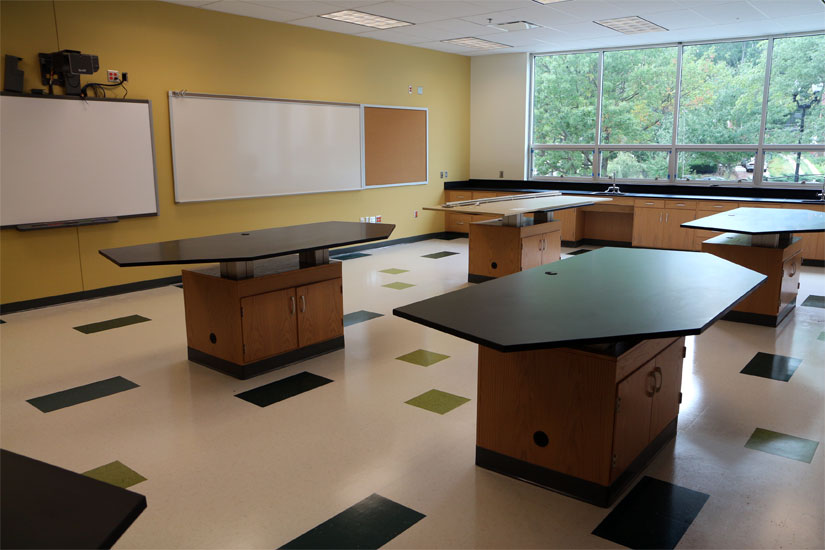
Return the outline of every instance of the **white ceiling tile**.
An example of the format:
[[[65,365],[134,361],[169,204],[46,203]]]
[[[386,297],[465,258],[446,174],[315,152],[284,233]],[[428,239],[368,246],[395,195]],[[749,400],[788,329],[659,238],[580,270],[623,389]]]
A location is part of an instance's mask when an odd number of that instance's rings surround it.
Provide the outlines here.
[[[638,15],[627,8],[621,0],[610,2],[607,0],[573,0],[575,1],[557,3],[546,6],[561,12],[580,19],[593,20],[614,18],[634,15]],[[635,2],[629,2],[628,5],[637,3]]]
[[[674,0],[607,0],[618,9],[622,9],[629,15],[636,15],[642,17],[646,16],[643,14],[655,13],[672,10],[682,9],[683,7]]]
[[[548,5],[542,5],[534,3],[534,7],[523,8],[467,17],[462,19],[479,24],[488,24],[488,19],[492,19],[493,24],[515,21],[526,21],[547,27],[554,27],[559,28],[560,25],[569,23],[580,22],[589,20],[563,13],[553,9]]]
[[[692,27],[704,27],[714,25],[715,22],[690,9],[681,9],[673,11],[669,11],[643,16],[646,20],[672,31]]]
[[[494,36],[488,35],[484,38],[486,39],[512,46],[521,46],[538,45],[542,44],[542,41],[537,34],[532,34],[535,29],[522,31],[500,33]]]
[[[484,9],[488,12],[502,11],[527,7],[531,7],[537,4],[532,0],[470,0],[470,3],[478,6]]]
[[[292,21],[306,16],[303,14],[272,7],[267,7],[243,1],[229,0],[222,0],[204,6],[206,9],[267,20],[281,22]]]
[[[360,8],[361,11],[372,14],[395,19],[415,24],[445,19],[446,17],[437,13],[423,9],[407,5],[394,1],[390,1],[371,5]]]
[[[724,24],[751,21],[755,21],[767,19],[767,17],[757,10],[755,10],[745,1],[739,1],[731,2],[720,2],[710,5],[705,5],[693,8],[698,13],[714,21],[718,24]]]
[[[399,32],[394,29],[389,29],[385,30],[379,30],[361,33],[357,36],[403,44],[414,44],[414,43],[431,41],[431,39],[425,36],[417,34],[404,32]]]
[[[469,48],[439,41],[432,41],[413,44],[417,47],[419,47],[436,50],[448,53],[452,53],[466,55],[472,55],[479,50],[473,50]]]
[[[162,0],[168,3],[178,4],[193,7],[202,7],[208,4],[216,2],[216,0]]]
[[[604,37],[608,38],[624,34],[593,22],[586,22],[567,25],[558,28],[563,32],[576,39],[583,38],[591,38]],[[661,36],[661,33],[654,33],[657,34]]]
[[[775,18],[771,20],[783,32],[797,32],[820,31],[825,32],[825,22],[818,18],[813,18],[808,15],[793,15],[793,16],[781,18]]]
[[[489,27],[485,25],[480,25],[460,19],[451,19],[447,20],[427,23],[420,26],[429,29],[442,31],[449,34],[449,38],[460,37],[466,37],[470,36],[485,37],[488,35],[497,35],[504,32],[499,29]]]
[[[439,14],[444,18],[462,17],[464,16],[485,13],[489,11],[484,8],[465,1],[451,0],[397,0],[397,3],[402,4],[415,9],[420,9]]]
[[[819,15],[819,20],[820,26],[825,26],[825,4],[820,0],[749,0],[749,3],[769,18],[777,17],[798,16],[805,14]]]
[[[310,0],[245,0],[248,2],[266,7],[279,9],[299,13],[305,15],[317,15],[329,13],[342,9],[332,4]]]

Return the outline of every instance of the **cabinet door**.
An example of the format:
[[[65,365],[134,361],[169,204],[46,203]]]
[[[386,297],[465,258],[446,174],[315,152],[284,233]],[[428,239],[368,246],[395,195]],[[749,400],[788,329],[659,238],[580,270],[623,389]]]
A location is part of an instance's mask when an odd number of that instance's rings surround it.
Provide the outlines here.
[[[445,231],[467,233],[469,232],[469,226],[471,215],[449,212],[445,214]]]
[[[820,260],[825,260],[825,233],[804,233],[800,234],[795,234],[794,237],[799,237],[802,242],[802,257],[805,259]],[[789,205],[784,206],[788,209],[802,209],[818,211],[823,211],[823,207],[818,205],[809,205],[805,204],[799,205]]]
[[[802,256],[802,252],[798,252],[783,262],[782,281],[781,281],[779,310],[781,310],[785,305],[794,301],[798,293],[801,264]]]
[[[559,231],[543,234],[541,236],[543,240],[542,253],[542,265],[560,260],[560,253],[561,247],[560,238],[561,232]]]
[[[617,402],[614,429],[613,454],[610,480],[613,481],[625,470],[647,445],[649,441],[651,406],[651,400],[654,390],[653,370],[655,361],[650,361],[623,380],[617,386]]]
[[[333,279],[296,288],[296,299],[298,303],[298,337],[300,347],[332,339],[343,335],[343,306],[342,279]]]
[[[671,421],[677,417],[679,410],[679,395],[681,386],[684,339],[679,339],[659,354],[654,361],[653,375],[655,387],[651,411],[650,430],[649,440],[653,440]]]
[[[244,362],[253,361],[286,352],[298,347],[295,293],[295,288],[241,298]]]
[[[561,221],[561,240],[568,241],[578,241],[578,233],[577,208],[571,208],[553,212],[553,218],[557,220]]]
[[[633,246],[659,248],[662,246],[663,236],[663,229],[664,209],[660,208],[634,208],[633,229],[632,242]]]
[[[694,230],[680,227],[680,224],[696,219],[696,214],[694,210],[676,209],[665,209],[665,218],[663,247],[668,249],[685,250],[689,250],[693,249],[694,241]]]
[[[521,269],[525,270],[542,265],[542,254],[543,244],[545,236],[540,234],[521,239]]]

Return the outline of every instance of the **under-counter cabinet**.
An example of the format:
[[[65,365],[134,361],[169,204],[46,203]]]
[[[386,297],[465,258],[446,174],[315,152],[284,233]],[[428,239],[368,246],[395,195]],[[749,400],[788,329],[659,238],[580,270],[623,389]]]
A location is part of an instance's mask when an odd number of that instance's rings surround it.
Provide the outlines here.
[[[247,378],[300,359],[343,347],[343,294],[340,262],[262,275],[247,279],[233,280],[202,272],[183,270],[184,301],[187,321],[187,341],[190,357],[201,359],[201,363],[240,378]]]
[[[503,225],[500,219],[470,224],[470,240],[468,278],[471,282],[481,282],[559,260],[561,249],[561,222],[557,221],[527,225],[519,227]]]
[[[691,250],[696,249],[693,230],[681,228],[681,224],[696,218],[697,201],[684,200],[636,199],[634,205],[633,228],[633,246],[682,250]]]

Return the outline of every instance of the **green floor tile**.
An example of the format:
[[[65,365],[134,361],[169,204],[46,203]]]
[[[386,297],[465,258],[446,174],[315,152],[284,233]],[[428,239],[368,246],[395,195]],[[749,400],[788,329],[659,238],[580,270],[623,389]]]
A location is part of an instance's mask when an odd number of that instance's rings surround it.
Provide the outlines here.
[[[73,327],[74,329],[86,334],[90,334],[103,331],[149,321],[149,319],[139,315],[131,315],[114,319]]]
[[[756,428],[748,441],[744,446],[748,448],[803,462],[810,463],[813,458],[819,443],[814,441],[759,428]]]
[[[407,401],[405,403],[411,405],[433,412],[440,414],[444,414],[470,401],[470,399],[433,389]]]
[[[818,339],[819,340],[825,341],[825,331],[824,331],[819,334]]]
[[[88,471],[83,474],[94,479],[105,482],[118,487],[127,488],[146,480],[147,479],[118,461],[113,462]]]
[[[415,286],[416,285],[400,282],[395,282],[384,285],[381,286],[385,287],[390,288],[397,290],[402,290],[411,287]]]
[[[427,367],[445,359],[449,358],[449,356],[421,349],[415,351],[396,358],[397,359],[421,366]]]
[[[394,274],[399,274],[404,273],[409,271],[407,270],[394,268],[391,268],[387,269],[381,270],[379,271],[383,273]]]

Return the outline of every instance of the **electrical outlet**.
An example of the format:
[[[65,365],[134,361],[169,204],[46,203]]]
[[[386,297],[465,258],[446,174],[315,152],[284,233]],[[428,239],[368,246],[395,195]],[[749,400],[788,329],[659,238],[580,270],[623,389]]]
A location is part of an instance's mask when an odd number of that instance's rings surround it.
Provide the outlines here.
[[[382,221],[382,216],[380,215],[378,215],[374,218],[376,219],[376,223],[381,223]]]
[[[503,178],[504,176],[504,171],[502,170],[500,171],[499,172],[499,178]]]
[[[368,218],[369,223],[376,223],[376,217],[374,216],[372,216]]]
[[[446,169],[444,172],[444,178],[447,178],[448,176],[448,172]]]
[[[107,78],[108,82],[116,82],[120,81],[120,71],[116,70],[107,70]]]
[[[440,178],[443,179],[444,177],[444,172],[442,171],[440,171]]]
[[[413,218],[414,216],[414,218],[418,218],[418,210],[414,210]]]
[[[365,223],[367,222],[367,218],[363,217],[360,217],[360,221],[361,223]]]
[[[424,91],[424,90],[423,86],[418,86],[417,89],[417,94],[419,95],[423,95]]]

